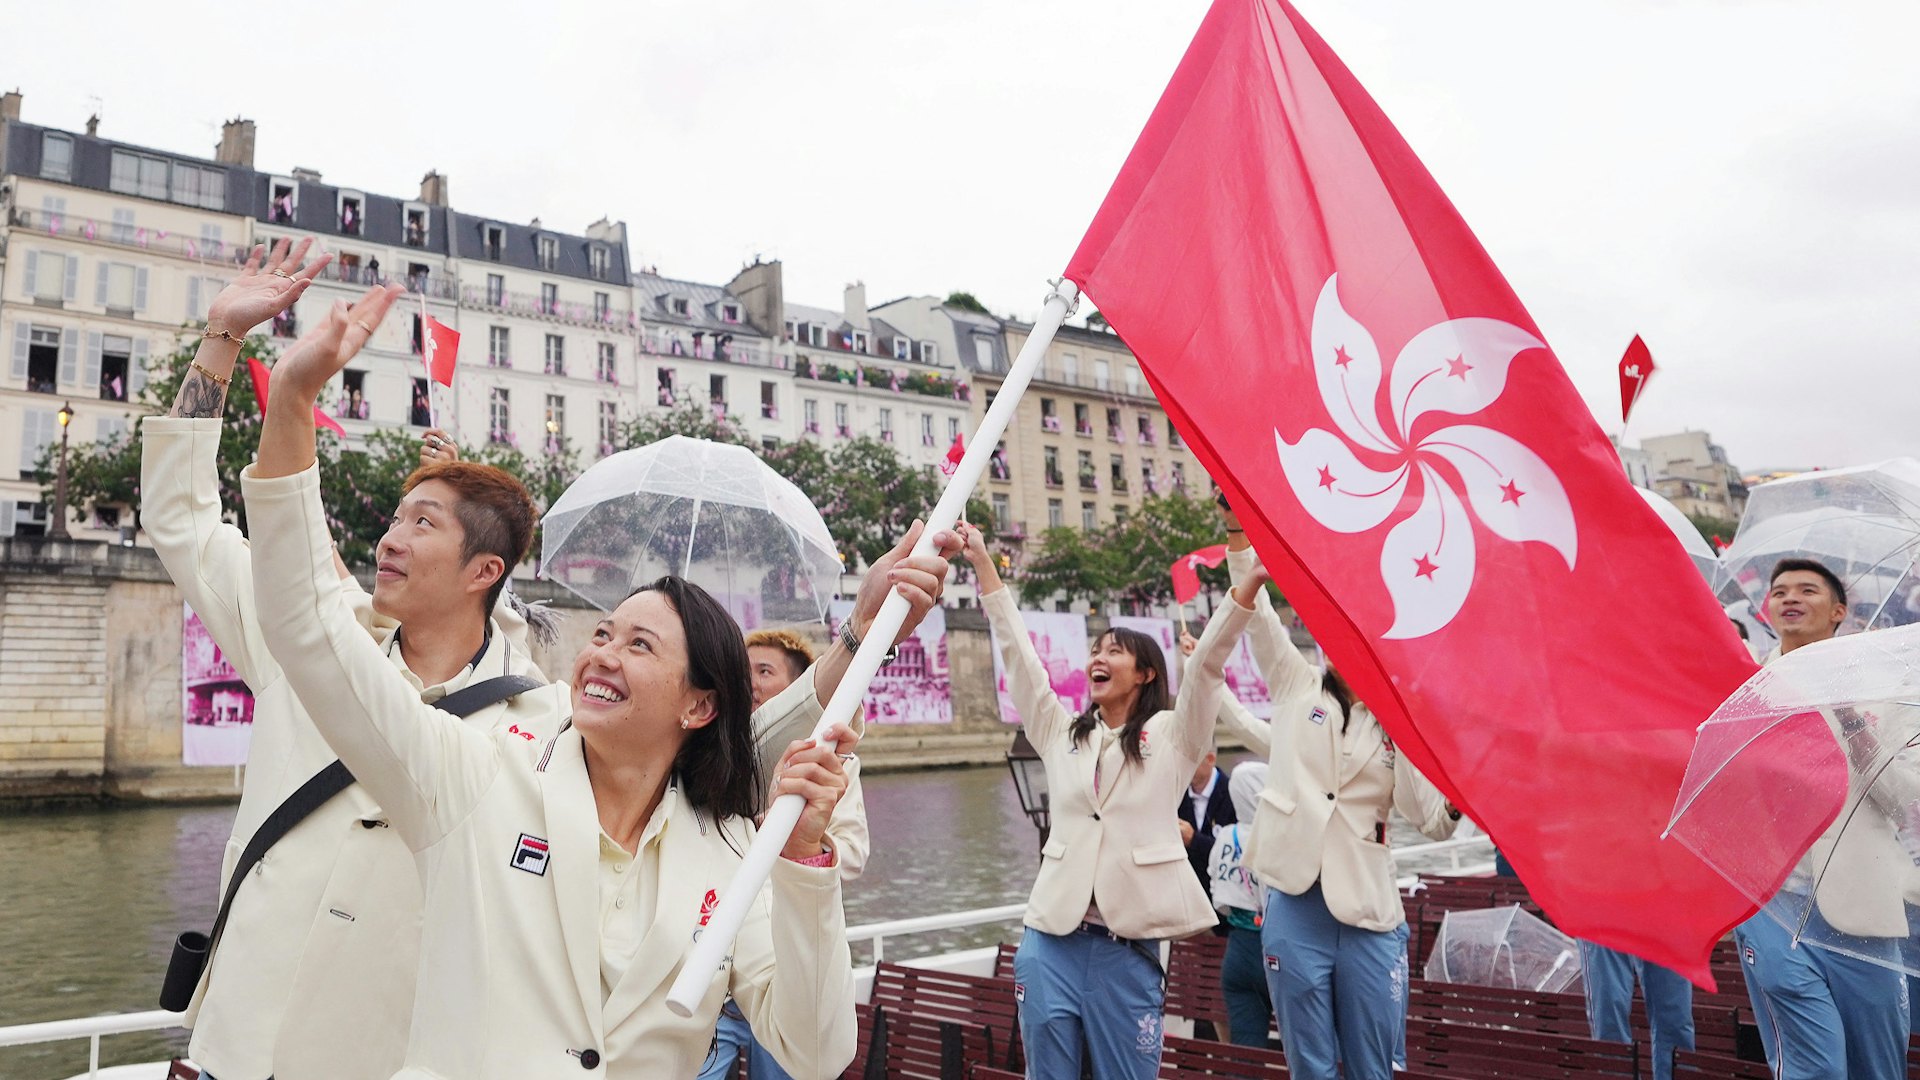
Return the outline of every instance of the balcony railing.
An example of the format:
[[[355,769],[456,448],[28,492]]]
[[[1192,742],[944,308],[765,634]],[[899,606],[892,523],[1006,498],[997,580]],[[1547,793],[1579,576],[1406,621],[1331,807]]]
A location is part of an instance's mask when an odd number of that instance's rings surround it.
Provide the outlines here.
[[[1044,415],[1041,419],[1042,427],[1043,431],[1055,433],[1059,433],[1062,429],[1061,419],[1055,415]]]
[[[1078,436],[1087,437],[1092,437],[1095,432],[1090,422],[1085,423],[1077,423],[1075,431]]]
[[[762,345],[732,340],[717,343],[713,334],[704,334],[697,338],[661,328],[643,328],[640,337],[640,350],[648,355],[708,360],[787,371],[791,366],[791,358],[773,353]]]
[[[143,251],[184,258],[208,264],[235,265],[244,261],[247,252],[244,247],[219,241],[205,241],[160,230],[120,226],[76,215],[20,208],[9,210],[8,221],[10,226],[42,235],[137,251]]]
[[[465,286],[458,291],[463,306],[495,310],[533,318],[543,318],[580,325],[632,329],[638,325],[633,311],[612,308],[598,309],[593,302],[582,303],[555,299],[551,300],[539,294],[499,291],[484,287]]]

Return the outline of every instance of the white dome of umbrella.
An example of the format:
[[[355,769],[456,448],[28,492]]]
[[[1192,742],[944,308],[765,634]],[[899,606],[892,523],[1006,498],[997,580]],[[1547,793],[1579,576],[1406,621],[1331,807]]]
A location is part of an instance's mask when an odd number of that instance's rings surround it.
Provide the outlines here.
[[[1504,907],[1447,912],[1435,945],[1424,970],[1424,977],[1433,981],[1547,992],[1578,992],[1582,969],[1577,944],[1572,938],[1516,905]]]
[[[612,455],[591,466],[554,502],[543,518],[540,572],[603,610],[611,610],[639,586],[668,573],[699,584],[721,601],[744,627],[821,620],[837,590],[842,567],[837,548],[818,510],[798,487],[776,473],[748,448],[676,436]]]

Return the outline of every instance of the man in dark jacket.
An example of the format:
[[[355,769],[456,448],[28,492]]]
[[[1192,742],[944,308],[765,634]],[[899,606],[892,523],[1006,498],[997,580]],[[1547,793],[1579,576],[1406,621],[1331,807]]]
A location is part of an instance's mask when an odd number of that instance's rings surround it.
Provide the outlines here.
[[[1211,872],[1208,863],[1219,826],[1236,824],[1237,817],[1231,801],[1227,796],[1227,779],[1216,764],[1216,754],[1210,751],[1202,760],[1178,808],[1182,836],[1186,844],[1190,863],[1210,897]]]

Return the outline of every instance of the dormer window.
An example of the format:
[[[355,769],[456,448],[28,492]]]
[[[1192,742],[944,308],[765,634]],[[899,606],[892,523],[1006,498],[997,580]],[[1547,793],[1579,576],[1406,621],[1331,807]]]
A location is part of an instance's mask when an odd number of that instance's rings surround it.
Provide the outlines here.
[[[670,300],[670,310],[675,316],[687,317],[690,313],[690,303],[688,299],[683,297],[675,297]]]
[[[63,134],[46,131],[43,135],[41,173],[42,177],[50,180],[67,181],[71,179],[74,143],[71,138]]]
[[[895,359],[905,361],[911,359],[911,340],[896,336],[893,340],[893,355]]]
[[[505,231],[503,227],[496,225],[490,225],[485,227],[483,235],[483,249],[486,260],[498,262],[502,260],[505,240]]]
[[[341,192],[338,199],[339,230],[342,235],[351,236],[361,235],[363,230],[364,204],[362,195]]]
[[[403,211],[403,232],[405,245],[412,247],[423,248],[427,246],[429,238],[429,221],[427,207],[419,205],[408,205]]]
[[[861,331],[855,331],[852,336],[853,338],[853,350],[860,353],[868,353],[870,346],[870,338],[867,332]]]
[[[605,246],[593,245],[588,248],[590,274],[597,279],[606,279],[609,275],[610,256],[608,250]]]
[[[824,347],[825,333],[823,324],[807,324],[807,343],[816,348]]]
[[[732,303],[723,303],[720,308],[722,320],[728,323],[740,323],[740,306]]]
[[[920,345],[921,357],[922,362],[929,364],[937,363],[937,344],[932,341],[922,341]]]
[[[537,238],[537,249],[538,263],[541,269],[552,270],[557,266],[559,248],[557,238],[549,236],[542,236]]]
[[[791,342],[795,340],[796,330],[796,325],[794,320],[788,319],[784,323],[784,340]]]
[[[293,225],[297,202],[297,185],[294,181],[275,178],[271,183],[271,195],[269,213],[269,221],[273,224]]]

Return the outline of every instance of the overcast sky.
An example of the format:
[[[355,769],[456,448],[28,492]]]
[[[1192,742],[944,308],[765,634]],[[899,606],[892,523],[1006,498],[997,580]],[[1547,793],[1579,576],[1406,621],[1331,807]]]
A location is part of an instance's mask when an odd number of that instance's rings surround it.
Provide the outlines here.
[[[166,4],[16,5],[0,47],[0,83],[23,90],[27,121],[78,129],[99,100],[103,136],[209,154],[225,117],[256,119],[261,169],[318,168],[329,181],[405,196],[429,167],[449,173],[455,205],[471,212],[577,230],[604,214],[628,222],[635,263],[694,280],[724,281],[755,254],[784,261],[789,301],[838,307],[843,284],[863,279],[874,304],[900,295],[971,290],[997,313],[1029,317],[1072,250],[1205,10],[1204,0],[830,0],[665,0],[605,4],[444,3],[219,4],[216,20],[197,24]],[[1846,464],[1920,451],[1920,8],[1913,0],[1609,0],[1580,4],[1534,0],[1298,0],[1298,6],[1398,124],[1513,283],[1608,432],[1619,430],[1614,364],[1633,333],[1644,334],[1662,368],[1636,413],[1630,438],[1701,426],[1713,432],[1742,468]]]

